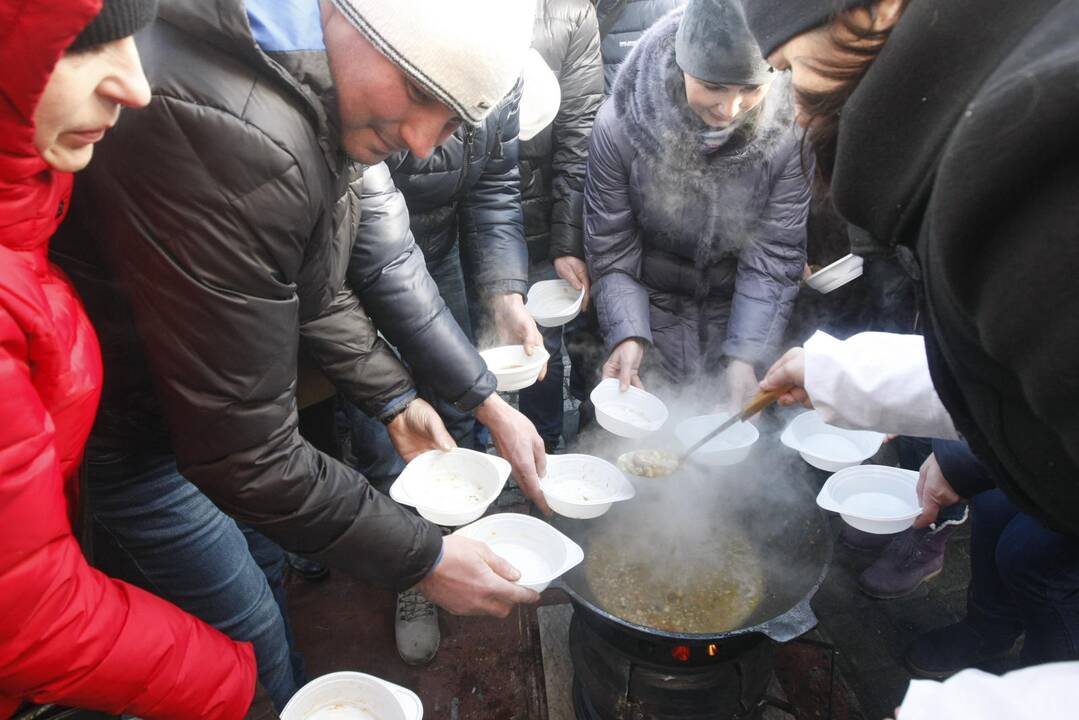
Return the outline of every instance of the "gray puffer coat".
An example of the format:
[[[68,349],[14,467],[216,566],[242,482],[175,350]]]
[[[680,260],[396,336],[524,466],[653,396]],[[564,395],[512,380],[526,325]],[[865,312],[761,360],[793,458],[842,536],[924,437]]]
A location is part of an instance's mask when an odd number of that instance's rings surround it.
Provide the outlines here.
[[[472,285],[485,295],[527,292],[527,255],[523,239],[518,158],[519,106],[521,89],[519,85],[479,126],[464,125],[426,159],[404,152],[391,156],[386,162],[395,183],[404,195],[408,206],[411,230],[428,263],[434,262],[460,247]]]
[[[558,80],[561,91],[559,110],[553,122],[529,141],[521,143],[521,188],[526,236],[530,260],[534,262],[568,255],[583,258],[583,190],[589,137],[596,113],[603,99],[603,81],[597,22],[589,0],[537,0],[537,6],[533,34],[533,47],[543,58]]]
[[[811,196],[793,120],[787,78],[777,78],[763,103],[746,119],[741,130],[717,151],[706,154],[701,134],[707,129],[687,105],[682,75],[674,60],[674,39],[681,11],[675,11],[652,28],[623,65],[610,100],[598,114],[591,141],[585,197],[586,254],[595,289],[601,329],[609,349],[629,338],[640,338],[656,346],[668,375],[679,382],[713,370],[723,356],[755,363],[767,361],[774,353],[791,312],[805,262],[806,222]]]
[[[597,17],[601,25],[606,21],[611,25],[601,39],[601,48],[604,70],[606,93],[611,92],[620,65],[628,56],[644,34],[653,24],[670,11],[685,4],[686,0],[595,0]],[[619,14],[611,20],[607,20],[613,13]]]

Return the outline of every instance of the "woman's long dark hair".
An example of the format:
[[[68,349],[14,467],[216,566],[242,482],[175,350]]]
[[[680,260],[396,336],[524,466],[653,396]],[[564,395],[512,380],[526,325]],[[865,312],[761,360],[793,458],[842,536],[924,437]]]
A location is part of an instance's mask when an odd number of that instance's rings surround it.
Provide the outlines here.
[[[848,11],[837,15],[830,28],[829,41],[844,58],[825,62],[815,62],[811,69],[822,76],[837,82],[836,87],[826,91],[809,91],[795,88],[794,92],[801,112],[810,118],[807,129],[803,136],[803,146],[807,141],[814,151],[816,160],[815,189],[819,196],[827,195],[835,166],[840,119],[843,108],[883,48],[891,33],[892,27],[881,30],[866,29],[855,23]],[[902,0],[900,12],[904,10],[910,0]],[[873,14],[875,5],[869,5],[864,8]]]

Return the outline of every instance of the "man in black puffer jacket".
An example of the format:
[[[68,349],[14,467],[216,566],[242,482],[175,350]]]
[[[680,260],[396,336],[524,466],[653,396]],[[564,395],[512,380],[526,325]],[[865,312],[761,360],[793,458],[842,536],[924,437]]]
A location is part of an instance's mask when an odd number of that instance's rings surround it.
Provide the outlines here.
[[[125,116],[99,150],[95,171],[80,179],[81,236],[64,249],[73,256],[99,246],[107,269],[102,273],[84,258],[67,262],[103,332],[109,388],[95,441],[90,498],[96,517],[138,562],[158,590],[225,630],[273,599],[257,564],[280,567],[280,559],[254,550],[221,510],[291,550],[315,557],[354,576],[402,589],[418,584],[428,597],[454,612],[507,614],[514,602],[538,599],[512,582],[519,575],[480,544],[449,536],[373,490],[359,474],[314,449],[297,430],[297,362],[301,352],[327,375],[342,393],[385,422],[405,458],[450,441],[432,409],[416,398],[411,377],[378,333],[372,319],[420,376],[463,410],[475,410],[515,465],[525,490],[535,491],[543,447],[527,420],[494,395],[494,379],[441,302],[407,226],[404,203],[380,161],[400,148],[426,155],[464,122],[477,123],[513,88],[527,49],[532,10],[491,0],[462,0],[450,7],[436,0],[350,0],[294,5],[261,0],[218,0],[208,3],[165,0],[156,23],[138,39],[154,98],[143,114]],[[269,614],[255,642],[260,668],[288,665],[282,616]],[[492,36],[474,44],[461,16],[489,18]],[[283,680],[273,688],[277,706],[291,693]]]
[[[538,0],[532,45],[557,79],[561,98],[553,122],[541,131],[530,130],[530,138],[521,144],[521,189],[531,282],[560,278],[585,291],[583,310],[587,312],[590,287],[583,247],[583,196],[589,139],[594,119],[603,98],[603,72],[596,16],[588,0]],[[563,327],[543,329],[544,344],[551,356],[544,379],[520,392],[519,407],[535,424],[549,451],[558,444],[563,424],[563,371],[562,352]],[[592,385],[589,366],[597,377],[602,360],[599,342],[591,343],[593,350],[590,357],[586,313],[567,327],[566,339],[574,370],[570,389],[583,401]]]
[[[543,342],[534,321],[523,306],[527,287],[527,254],[522,229],[517,137],[520,83],[480,125],[462,127],[426,158],[410,153],[398,153],[385,161],[408,206],[410,226],[440,295],[462,329],[474,340],[472,318],[493,319],[494,329],[477,332],[482,345],[521,344],[537,350]],[[437,651],[440,637],[436,612],[419,593],[407,592],[398,597],[395,627],[396,644],[403,661],[417,666],[431,661]],[[388,480],[403,468],[378,423],[347,408],[358,464],[378,469],[375,475]],[[477,449],[472,415],[439,398],[435,387],[421,387],[421,394],[430,398],[459,445]],[[380,449],[377,457],[359,447],[361,438],[369,447]],[[468,296],[474,297],[480,307],[470,307]]]
[[[399,153],[386,160],[394,182],[404,196],[409,212],[410,227],[443,299],[464,332],[483,346],[507,343],[538,347],[542,342],[534,321],[523,307],[527,288],[527,254],[522,231],[520,178],[518,167],[518,112],[520,85],[479,125],[462,127],[425,159],[410,153]],[[459,445],[473,446],[473,418],[431,394],[433,402]],[[472,317],[493,319],[493,331],[473,326]],[[468,295],[474,295],[483,307],[469,309]]]

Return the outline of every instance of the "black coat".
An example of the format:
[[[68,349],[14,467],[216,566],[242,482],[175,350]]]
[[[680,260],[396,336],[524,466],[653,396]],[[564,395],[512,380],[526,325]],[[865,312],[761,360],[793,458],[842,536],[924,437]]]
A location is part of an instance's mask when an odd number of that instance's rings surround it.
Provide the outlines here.
[[[449,252],[460,248],[471,285],[484,295],[527,292],[528,260],[523,237],[518,146],[520,86],[478,126],[462,126],[427,158],[418,158],[407,152],[395,154],[386,160],[394,182],[406,198],[412,232],[428,263],[440,260]]]
[[[1076,130],[1079,113],[1079,0],[957,0],[941,3],[912,1],[882,52],[843,111],[834,186],[837,207],[848,220],[866,229],[881,247],[895,247],[920,281],[927,319],[927,348],[934,385],[959,429],[1001,488],[1025,511],[1045,519],[1053,529],[1079,535],[1079,134]]]
[[[93,267],[69,262],[73,275],[89,277],[87,304],[103,330],[107,383],[123,383],[107,399],[98,441],[124,453],[146,452],[164,424],[181,472],[225,511],[291,550],[319,557],[351,574],[404,589],[427,574],[441,550],[440,530],[373,489],[360,474],[314,449],[297,428],[297,361],[301,351],[318,364],[344,395],[377,416],[414,393],[410,376],[376,331],[381,329],[420,375],[466,410],[493,392],[493,378],[446,308],[409,233],[405,205],[382,164],[363,170],[340,151],[333,126],[332,87],[325,52],[304,50],[267,55],[255,44],[243,2],[165,0],[157,21],[139,37],[139,47],[154,97],[148,108],[123,114],[79,182],[83,233],[67,249],[101,247],[124,297],[99,298]],[[123,312],[138,335],[124,334]],[[281,6],[281,12],[301,12],[299,6]]]
[[[660,18],[668,12],[685,4],[686,0],[596,0],[596,13],[600,23],[609,22],[611,27],[602,37],[601,47],[604,69],[606,92],[612,92],[614,82],[619,66],[628,56],[645,32]],[[607,19],[613,12],[619,12],[618,16],[611,22]]]
[[[583,193],[589,137],[594,119],[603,97],[603,75],[595,13],[588,0],[538,0],[533,35],[533,47],[543,58],[558,80],[561,91],[559,110],[553,122],[529,141],[521,143],[521,187],[526,237],[530,259],[534,262],[568,255],[583,258]]]

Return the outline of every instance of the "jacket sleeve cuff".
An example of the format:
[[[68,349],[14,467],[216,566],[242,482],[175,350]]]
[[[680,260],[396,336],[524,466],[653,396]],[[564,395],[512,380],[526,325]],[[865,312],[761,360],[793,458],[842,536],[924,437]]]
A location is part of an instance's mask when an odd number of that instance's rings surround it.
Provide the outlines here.
[[[376,416],[382,423],[387,424],[405,409],[409,403],[417,397],[417,392],[413,389],[392,399],[378,412]]]
[[[444,552],[442,531],[438,526],[428,522],[425,533],[421,541],[421,547],[417,555],[422,561],[417,563],[416,571],[402,573],[398,580],[396,590],[401,591],[411,588],[427,577],[442,560]]]
[[[934,439],[932,445],[934,455],[944,477],[959,496],[967,498],[995,487],[990,472],[973,453],[965,441]]]
[[[507,279],[490,282],[484,290],[484,294],[489,297],[516,293],[526,297],[527,295],[528,285],[527,281],[518,279]]]
[[[625,340],[631,338],[639,338],[650,344],[654,341],[651,332],[648,292],[640,283],[625,273],[614,272],[600,278],[596,286],[596,295],[600,326],[608,352]]]
[[[497,380],[492,372],[486,369],[477,382],[463,395],[453,401],[454,406],[459,410],[463,412],[471,412],[495,392],[497,384]]]
[[[565,224],[552,223],[550,240],[549,257],[552,261],[562,256],[572,256],[585,260],[583,241],[583,233],[582,228]]]

